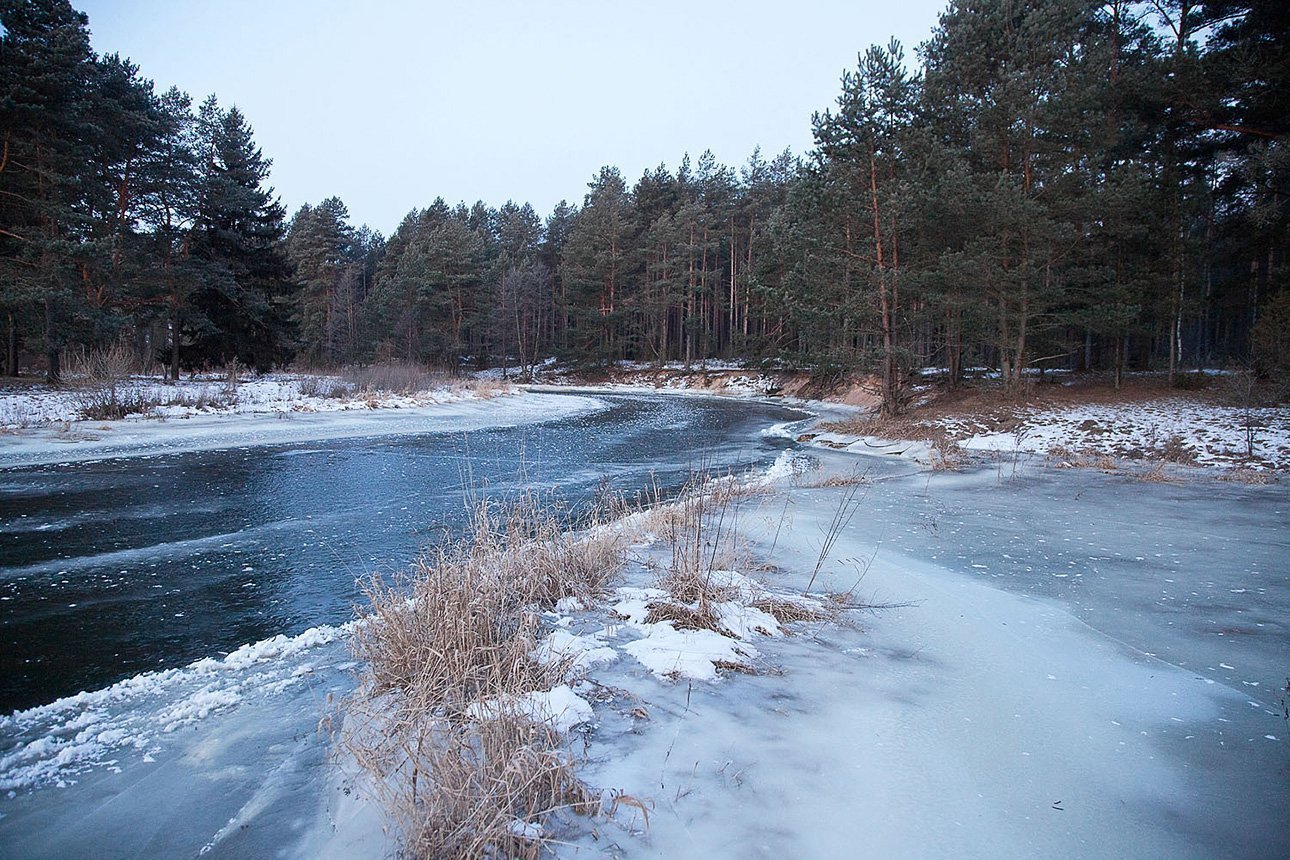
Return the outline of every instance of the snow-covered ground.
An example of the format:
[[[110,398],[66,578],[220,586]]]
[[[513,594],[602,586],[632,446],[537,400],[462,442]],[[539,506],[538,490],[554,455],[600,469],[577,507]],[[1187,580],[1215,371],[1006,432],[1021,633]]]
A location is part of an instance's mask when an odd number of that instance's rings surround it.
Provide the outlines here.
[[[935,422],[970,451],[1022,451],[1056,455],[1105,454],[1118,458],[1139,459],[1163,456],[1200,465],[1246,465],[1253,468],[1280,469],[1290,467],[1290,409],[1282,407],[1244,408],[1177,398],[1170,398],[1139,403],[1094,404],[1034,410],[1023,413],[1017,426],[1007,431],[992,431],[986,423],[968,418],[949,418]]]
[[[825,452],[820,470],[782,459],[774,493],[746,501],[726,523],[755,541],[747,568],[711,572],[728,596],[716,609],[720,630],[686,629],[648,613],[669,595],[652,581],[661,548],[647,533],[633,549],[640,563],[602,605],[563,604],[547,617],[552,630],[537,655],[574,657],[568,683],[554,689],[548,718],[572,732],[586,758],[581,770],[608,814],[582,829],[556,832],[558,856],[913,857],[1261,857],[1285,854],[1290,834],[1283,812],[1290,793],[1281,776],[1290,762],[1283,684],[1286,636],[1285,539],[1275,527],[1290,500],[1282,487],[1149,485],[1101,472],[1026,472],[1003,479],[992,469],[929,475],[898,459],[871,460],[861,480],[856,457]],[[887,609],[784,624],[757,607],[779,599],[820,611],[829,602],[802,595],[806,589],[857,596]],[[826,535],[849,499],[850,511],[824,565],[817,564]],[[956,508],[983,503],[979,515]]]
[[[87,420],[80,417],[88,401],[101,395],[101,389],[38,386],[0,388],[0,466],[19,466],[363,436],[376,436],[529,424],[599,410],[604,406],[591,398],[543,396],[489,383],[446,385],[412,394],[358,392],[336,397],[319,395],[316,390],[342,384],[340,380],[291,374],[272,374],[239,382],[233,388],[218,379],[197,379],[171,384],[139,378],[119,385],[117,397],[123,401],[136,396],[160,404],[121,420]]]
[[[232,383],[220,375],[197,375],[171,383],[152,377],[132,377],[119,380],[111,387],[106,383],[79,383],[74,380],[58,387],[35,383],[0,385],[0,428],[10,431],[83,420],[84,410],[112,395],[119,402],[138,403],[142,411],[131,420],[166,420],[208,415],[306,413],[385,408],[414,408],[508,393],[506,385],[461,383],[432,385],[414,394],[359,390],[357,386],[339,377],[308,374],[272,373],[241,378]]]
[[[1095,465],[1105,469],[1144,461],[1241,470],[1252,473],[1290,470],[1290,407],[1242,408],[1183,398],[1163,398],[1136,402],[1079,404],[1047,407],[1012,406],[929,417],[910,416],[904,432],[925,441],[902,441],[854,432],[846,417],[829,426],[829,432],[815,432],[809,440],[818,446],[860,453],[902,454],[925,464],[953,464],[966,455],[1034,454],[1048,458],[1056,465]]]

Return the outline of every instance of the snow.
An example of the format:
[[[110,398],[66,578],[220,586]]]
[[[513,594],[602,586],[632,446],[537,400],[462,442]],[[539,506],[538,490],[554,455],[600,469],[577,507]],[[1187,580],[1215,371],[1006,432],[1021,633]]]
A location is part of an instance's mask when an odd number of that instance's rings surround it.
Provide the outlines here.
[[[30,790],[50,785],[69,784],[91,769],[102,768],[121,755],[144,751],[155,758],[163,748],[162,736],[203,721],[215,714],[235,709],[248,698],[277,695],[310,682],[311,668],[307,670],[297,661],[346,637],[351,625],[314,627],[293,637],[280,635],[264,641],[245,645],[221,659],[203,658],[185,667],[141,674],[100,690],[79,693],[51,703],[0,717],[0,738],[17,739],[18,744],[0,755],[0,790]]]
[[[645,637],[626,644],[622,649],[657,676],[668,679],[689,679],[712,682],[717,679],[720,664],[751,666],[751,661],[759,655],[756,648],[745,642],[740,642],[711,630],[678,630],[668,621],[645,625],[636,625]]]
[[[570,660],[569,677],[584,675],[591,667],[617,659],[617,653],[613,648],[604,646],[599,638],[593,636],[587,637],[574,635],[563,629],[556,629],[543,639],[534,655],[538,662],[545,665],[558,660]],[[568,617],[558,619],[554,622],[558,627],[569,623]]]
[[[471,716],[480,720],[492,720],[508,714],[522,716],[535,722],[546,723],[558,732],[566,733],[576,726],[594,721],[594,713],[590,704],[580,696],[569,685],[564,684],[545,691],[533,691],[519,695],[491,699],[472,705],[468,710]]]
[[[777,665],[784,674],[730,675],[720,683],[634,687],[650,714],[648,730],[601,715],[586,776],[594,783],[645,797],[652,803],[648,833],[619,841],[624,856],[700,856],[718,846],[760,856],[851,856],[858,844],[875,856],[1255,856],[1287,841],[1279,819],[1284,789],[1251,804],[1239,787],[1245,780],[1266,780],[1286,762],[1285,751],[1246,757],[1231,744],[1272,743],[1256,725],[1276,717],[1266,700],[1256,703],[1263,718],[1244,715],[1246,697],[1225,683],[1215,683],[1090,626],[1062,603],[1011,592],[904,551],[887,515],[847,528],[834,553],[839,560],[871,557],[875,540],[883,546],[863,576],[864,594],[898,605],[859,625],[812,625],[813,634],[760,639],[758,665]],[[784,573],[775,586],[804,585],[841,491],[791,490],[792,520],[779,534],[774,559]],[[992,473],[932,476],[932,483],[1014,495],[1023,510],[1041,507],[1042,494],[1025,485],[999,488]],[[892,487],[871,505],[882,510],[891,498],[922,489],[928,478],[889,473]],[[827,568],[828,588],[849,589],[853,572],[838,563]],[[968,552],[991,539],[989,527],[960,536]],[[637,610],[654,595],[623,595],[614,611]],[[595,673],[601,684],[624,684],[619,663]],[[1194,575],[1208,579],[1219,574],[1200,559]],[[702,643],[675,643],[676,651],[701,652]],[[850,468],[838,454],[825,468]],[[668,664],[662,661],[650,670],[666,676]],[[1031,536],[1043,539],[1048,530],[1037,524]],[[1070,473],[1053,473],[1052,481],[1068,481]]]
[[[669,593],[665,590],[654,588],[628,587],[621,587],[615,590],[619,600],[613,604],[612,609],[614,614],[637,626],[644,625],[649,612],[649,604],[668,597]]]
[[[34,465],[263,445],[306,442],[342,438],[470,431],[490,427],[532,424],[601,411],[606,404],[591,397],[521,393],[486,399],[444,392],[413,398],[387,398],[380,409],[328,400],[314,406],[304,401],[265,400],[242,403],[236,411],[195,413],[176,421],[134,417],[118,421],[93,421],[13,429],[0,435],[0,467]],[[0,404],[26,398],[33,395],[0,393]],[[55,407],[66,414],[66,401]],[[282,404],[294,404],[293,408],[279,409]]]
[[[1141,458],[1171,447],[1177,457],[1191,459],[1201,466],[1225,466],[1243,464],[1253,468],[1290,468],[1290,410],[1283,407],[1245,408],[1178,398],[1167,398],[1137,403],[1094,404],[1024,411],[1017,426],[1006,432],[990,431],[972,418],[948,418],[934,422],[959,440],[963,448],[975,451],[1048,453],[1053,452],[1096,452],[1118,457]],[[1247,430],[1252,453],[1247,462]]]
[[[548,723],[558,731],[564,733],[581,724],[592,722],[594,718],[594,713],[590,704],[576,693],[567,685],[560,685],[548,691],[536,691],[525,694],[520,701],[521,710],[534,720]]]
[[[772,636],[782,635],[782,630],[777,620],[768,613],[755,607],[746,605],[737,601],[729,601],[718,604],[713,608],[722,629],[738,639],[748,639],[757,634]]]

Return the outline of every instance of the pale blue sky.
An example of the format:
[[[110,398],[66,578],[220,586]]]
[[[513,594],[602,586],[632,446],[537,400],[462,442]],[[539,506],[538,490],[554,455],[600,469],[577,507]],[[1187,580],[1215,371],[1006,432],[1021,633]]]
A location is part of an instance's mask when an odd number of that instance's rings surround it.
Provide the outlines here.
[[[843,69],[855,66],[857,51],[897,36],[912,59],[914,46],[928,37],[946,0],[744,2],[508,2],[501,0],[449,3],[392,0],[71,0],[90,16],[93,48],[131,57],[161,90],[176,84],[199,101],[211,92],[245,112],[265,153],[274,160],[272,182],[290,211],[336,194],[348,205],[353,220],[390,233],[405,213],[442,195],[447,201],[529,202],[544,216],[562,198],[581,204],[588,180],[603,164],[617,164],[631,184],[645,169],[711,148],[722,163],[741,165],[757,144],[768,157],[790,145],[799,155],[811,147],[810,113],[833,105]]]

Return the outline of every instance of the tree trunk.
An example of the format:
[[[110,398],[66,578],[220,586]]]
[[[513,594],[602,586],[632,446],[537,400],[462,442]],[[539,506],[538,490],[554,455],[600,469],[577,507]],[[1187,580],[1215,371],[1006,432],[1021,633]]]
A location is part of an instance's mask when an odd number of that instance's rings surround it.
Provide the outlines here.
[[[19,376],[18,361],[18,339],[14,314],[11,312],[7,314],[8,328],[6,342],[6,374],[13,377]]]
[[[899,413],[899,403],[894,355],[894,336],[892,320],[892,303],[886,268],[884,234],[882,230],[877,180],[877,167],[876,154],[872,145],[869,149],[870,188],[880,308],[883,355],[881,366],[881,413],[883,417],[892,418]]]

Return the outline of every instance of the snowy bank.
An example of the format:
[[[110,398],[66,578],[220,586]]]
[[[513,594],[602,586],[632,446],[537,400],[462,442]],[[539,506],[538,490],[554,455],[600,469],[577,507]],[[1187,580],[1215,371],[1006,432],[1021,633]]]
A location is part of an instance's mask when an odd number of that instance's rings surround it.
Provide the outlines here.
[[[1236,407],[1177,397],[1150,400],[1045,406],[1007,405],[924,415],[918,411],[892,421],[833,419],[819,431],[800,439],[819,446],[859,453],[902,455],[926,465],[953,466],[966,457],[979,459],[1018,454],[1044,456],[1058,466],[1085,465],[1112,468],[1119,463],[1168,463],[1176,465],[1271,472],[1290,469],[1290,407]]]
[[[272,399],[240,404],[247,408],[211,413],[195,413],[174,418],[133,417],[125,420],[44,424],[0,433],[0,467],[34,465],[314,441],[342,438],[471,431],[491,427],[519,426],[596,412],[605,406],[591,397],[519,393],[483,398],[468,392],[444,392],[438,395],[386,398],[369,405],[364,401],[323,401],[317,409],[307,401]]]

